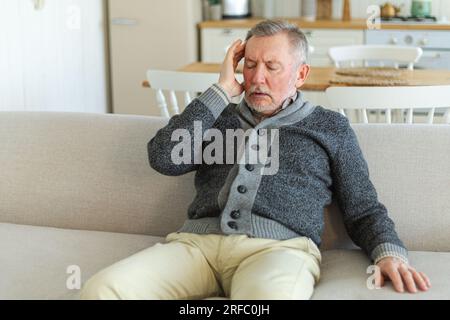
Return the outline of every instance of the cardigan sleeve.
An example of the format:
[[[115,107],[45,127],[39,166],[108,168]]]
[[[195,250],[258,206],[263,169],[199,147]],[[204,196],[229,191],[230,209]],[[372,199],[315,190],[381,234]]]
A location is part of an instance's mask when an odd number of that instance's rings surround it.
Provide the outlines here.
[[[165,175],[174,176],[178,176],[198,169],[199,161],[202,155],[202,142],[205,131],[211,128],[217,119],[230,102],[229,98],[224,91],[218,84],[215,84],[190,103],[181,114],[172,117],[166,126],[157,131],[156,135],[148,142],[147,147],[149,163],[152,168]],[[187,148],[180,148],[181,144],[187,143]],[[183,154],[183,150],[188,150],[189,154]],[[174,162],[174,155],[177,155],[178,160]],[[178,161],[180,159],[188,159],[185,161]],[[196,126],[202,130],[196,130]],[[197,136],[201,134],[200,138]]]
[[[344,224],[349,235],[356,245],[362,248],[371,259],[376,263],[383,258],[389,256],[397,257],[408,263],[407,250],[398,236],[395,230],[395,225],[393,221],[388,215],[387,209],[378,199],[377,193],[373,184],[370,180],[368,166],[365,160],[354,132],[347,120],[347,125],[336,155],[332,162],[333,180],[334,188],[341,211],[343,215]]]

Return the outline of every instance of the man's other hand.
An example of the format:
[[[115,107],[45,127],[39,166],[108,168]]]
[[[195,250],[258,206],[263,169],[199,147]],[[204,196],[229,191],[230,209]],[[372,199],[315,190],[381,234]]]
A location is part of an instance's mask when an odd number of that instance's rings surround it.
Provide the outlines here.
[[[387,257],[380,260],[376,265],[380,268],[380,273],[376,272],[375,284],[378,288],[384,286],[385,279],[391,281],[396,291],[402,293],[405,291],[405,287],[411,293],[418,293],[417,287],[422,291],[427,291],[431,287],[431,283],[428,277],[422,272],[418,272],[412,267],[395,257]]]

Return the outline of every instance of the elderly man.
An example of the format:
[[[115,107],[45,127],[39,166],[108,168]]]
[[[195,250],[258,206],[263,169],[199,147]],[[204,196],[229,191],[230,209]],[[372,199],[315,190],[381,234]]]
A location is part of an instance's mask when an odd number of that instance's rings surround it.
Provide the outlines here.
[[[285,22],[268,20],[260,23],[249,31],[245,44],[238,39],[230,48],[223,63],[219,81],[192,102],[182,113],[171,118],[168,125],[158,131],[148,144],[150,166],[162,174],[176,176],[196,170],[195,183],[197,194],[188,210],[188,218],[181,229],[168,235],[165,242],[142,251],[105,269],[88,281],[82,293],[82,298],[123,299],[199,299],[217,295],[224,295],[233,299],[309,299],[320,276],[321,255],[319,249],[323,227],[323,211],[335,195],[341,209],[346,227],[352,240],[363,249],[380,270],[375,283],[382,286],[385,277],[391,280],[396,290],[413,292],[429,290],[430,282],[426,275],[413,269],[408,263],[407,251],[395,231],[393,221],[388,217],[386,208],[377,199],[376,191],[369,178],[368,169],[351,126],[346,118],[340,114],[309,103],[298,90],[307,78],[310,68],[306,63],[308,47],[304,34],[296,27]],[[233,150],[234,163],[207,163],[194,161],[208,146],[207,131],[214,129],[226,135],[231,130],[249,130],[253,132],[241,141],[241,150],[258,150],[261,146],[251,141],[266,135],[270,136],[271,160],[277,161],[276,171],[264,174],[271,161],[245,162],[227,142],[223,144],[225,153]],[[180,130],[194,135],[201,128],[201,141],[191,141],[187,156],[190,161],[174,161],[174,151],[177,147]],[[245,57],[243,85],[236,80],[235,73],[238,63]],[[239,104],[230,103],[234,97],[240,96],[244,91],[246,95]]]

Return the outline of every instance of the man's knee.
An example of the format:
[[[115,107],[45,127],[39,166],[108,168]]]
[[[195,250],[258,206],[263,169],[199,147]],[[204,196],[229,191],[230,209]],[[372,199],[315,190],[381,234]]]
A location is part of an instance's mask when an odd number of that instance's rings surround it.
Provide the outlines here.
[[[292,277],[289,273],[283,274],[278,274],[270,279],[263,277],[247,277],[241,275],[240,277],[233,279],[231,290],[231,299],[236,300],[309,300],[313,294],[315,283],[313,275],[304,269]]]

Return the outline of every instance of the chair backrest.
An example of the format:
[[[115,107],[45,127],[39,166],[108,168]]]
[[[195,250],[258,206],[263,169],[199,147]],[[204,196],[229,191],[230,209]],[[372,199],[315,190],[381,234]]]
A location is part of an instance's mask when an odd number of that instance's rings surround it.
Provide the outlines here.
[[[168,118],[170,114],[167,101],[162,90],[168,91],[169,95],[169,103],[171,108],[172,114],[180,114],[180,109],[176,95],[176,92],[184,92],[184,108],[193,100],[193,93],[200,93],[204,91],[219,80],[219,73],[188,72],[157,70],[147,70],[147,79],[150,83],[150,87],[156,90],[156,96],[157,104],[161,112],[161,116]],[[240,73],[237,76],[238,81],[242,82],[243,77]]]
[[[444,122],[450,125],[450,85],[444,85],[442,86],[410,86],[402,87],[398,86],[384,87],[331,87],[326,90],[326,95],[332,106],[339,110],[341,114],[346,115],[345,110],[361,110],[361,122],[368,123],[368,119],[367,110],[385,110],[386,114],[386,123],[392,123],[391,109],[400,109],[403,122],[411,124],[414,122],[413,115],[414,110],[421,109],[427,110],[427,124],[433,124],[436,108],[444,108]],[[403,113],[407,109],[406,118]]]
[[[328,54],[335,64],[336,67],[342,67],[345,62],[349,63],[351,67],[354,67],[356,62],[362,62],[364,66],[369,66],[369,62],[378,62],[378,66],[384,66],[386,61],[391,61],[394,65],[395,68],[399,68],[399,63],[407,64],[408,69],[412,70],[414,68],[414,64],[419,60],[423,53],[422,49],[418,47],[413,47],[390,45],[353,45],[349,46],[330,47]]]

